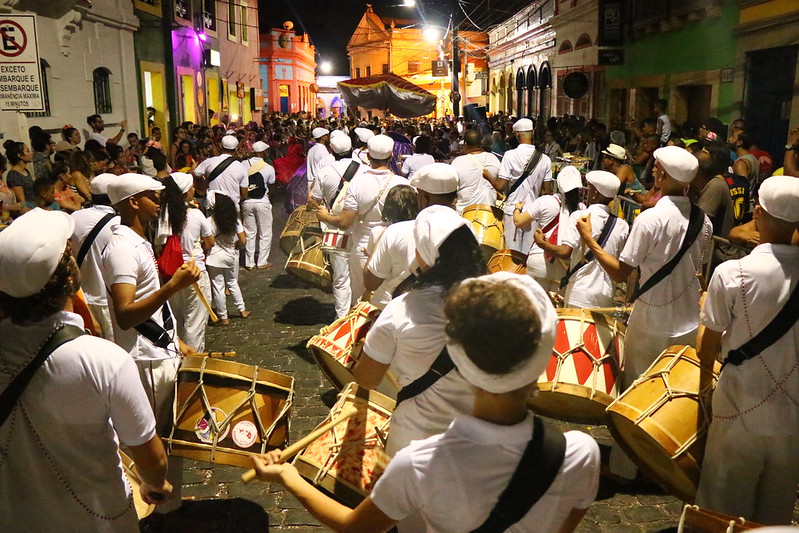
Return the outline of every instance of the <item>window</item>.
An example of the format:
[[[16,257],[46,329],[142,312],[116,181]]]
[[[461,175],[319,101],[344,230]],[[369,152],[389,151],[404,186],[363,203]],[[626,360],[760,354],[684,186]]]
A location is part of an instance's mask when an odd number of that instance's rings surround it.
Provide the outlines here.
[[[409,61],[408,64],[408,73],[418,73],[420,69],[420,62],[416,61]]]
[[[572,45],[569,40],[565,40],[560,46],[558,52],[559,54],[563,54],[571,52],[573,49]]]
[[[236,37],[236,7],[235,0],[228,0],[228,37]]]
[[[361,76],[361,71],[360,67],[356,67],[355,69],[355,73],[354,77],[356,78],[360,78]]]
[[[96,114],[105,114],[112,113],[112,108],[110,82],[109,78],[111,73],[107,68],[99,67],[93,71],[93,83],[95,107]]]
[[[385,74],[389,73],[389,65],[387,64],[382,64],[382,73]]]
[[[247,10],[247,6],[242,4],[241,9],[241,38],[242,42],[248,42]]]
[[[40,63],[42,92],[43,97],[44,111],[27,112],[25,115],[30,118],[47,117],[51,116],[49,97],[48,80],[48,70],[50,66],[45,59],[41,59]]]
[[[584,33],[584,34],[580,35],[577,40],[575,44],[575,49],[579,49],[589,47],[593,44],[589,35]]]
[[[366,66],[366,76],[371,76],[371,66]]]
[[[216,13],[215,0],[203,0],[202,14],[203,22],[203,28],[207,31],[216,32]]]

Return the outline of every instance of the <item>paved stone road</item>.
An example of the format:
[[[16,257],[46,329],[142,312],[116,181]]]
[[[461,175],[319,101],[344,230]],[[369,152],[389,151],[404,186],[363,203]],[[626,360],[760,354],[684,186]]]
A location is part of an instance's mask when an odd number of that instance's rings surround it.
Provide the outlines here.
[[[291,417],[291,437],[293,441],[308,433],[323,420],[335,400],[336,392],[319,371],[305,347],[308,338],[334,319],[332,296],[314,289],[308,289],[284,272],[285,257],[275,244],[271,258],[275,266],[268,270],[241,271],[240,281],[246,304],[253,314],[246,320],[232,318],[230,327],[208,327],[208,350],[236,350],[238,361],[262,366],[294,377],[296,394]],[[234,531],[238,533],[261,531],[304,533],[324,530],[314,518],[304,510],[297,500],[277,486],[256,482],[245,486],[239,479],[243,469],[186,460],[183,495],[186,500],[182,509],[165,520],[155,516],[143,522],[142,531]],[[599,496],[578,528],[577,532],[645,532],[674,531],[683,505],[676,498],[666,495],[654,485],[644,482],[622,487],[603,477]],[[605,427],[574,426],[559,422],[564,429],[578,428],[590,432],[602,445],[611,442]],[[277,201],[275,211],[275,243],[286,218]]]

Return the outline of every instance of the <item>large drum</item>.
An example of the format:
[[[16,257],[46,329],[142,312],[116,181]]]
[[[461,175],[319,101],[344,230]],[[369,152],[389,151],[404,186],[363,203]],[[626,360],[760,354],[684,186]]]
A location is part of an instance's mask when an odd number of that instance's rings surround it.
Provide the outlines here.
[[[294,378],[258,367],[219,359],[192,356],[184,358],[178,371],[173,412],[173,427],[166,441],[169,454],[194,459],[250,468],[252,453],[261,453],[284,446],[288,438],[289,426],[289,413],[293,399]]]
[[[462,214],[463,218],[469,221],[470,226],[478,241],[485,257],[487,262],[497,251],[505,249],[502,215],[496,207],[488,205],[472,205],[465,208]]]
[[[145,518],[151,514],[155,510],[155,505],[146,503],[141,496],[140,489],[142,481],[135,467],[134,460],[120,450],[118,451],[126,477],[131,489],[134,507],[136,511],[137,516],[140,520]]]
[[[554,418],[583,424],[604,424],[607,420],[606,408],[614,401],[621,391],[621,368],[623,364],[625,327],[623,323],[605,314],[593,313],[586,309],[563,308],[557,309],[558,319],[555,342],[549,365],[538,381],[539,393],[528,402],[536,412]]]
[[[711,392],[717,380],[720,364],[716,363],[713,377],[700,384],[700,363],[694,349],[689,346],[671,346],[662,353],[641,377],[612,404],[608,408],[610,419],[609,428],[617,441],[643,472],[662,485],[670,492],[685,501],[693,501],[697,489],[708,424],[705,414]]]
[[[389,427],[389,421],[396,402],[375,391],[360,388],[352,382],[341,393],[326,422],[339,416],[340,412],[349,407],[354,407],[358,413],[346,422],[338,425],[313,442],[295,458],[293,462],[300,474],[311,482],[332,495],[337,501],[354,508],[368,495],[388,464],[389,459],[385,452],[385,441]]]
[[[380,309],[366,302],[359,302],[348,314],[334,322],[329,326],[323,327],[318,334],[312,337],[307,344],[322,371],[334,387],[340,390],[349,383],[354,381],[352,370],[359,359],[366,335],[380,313]],[[399,388],[388,376],[376,390],[395,400]]]
[[[693,505],[685,504],[678,528],[678,533],[739,533],[743,531],[749,531],[765,527],[764,525],[749,521],[741,517],[735,517],[714,511],[703,509]]]
[[[502,271],[525,275],[527,271],[527,256],[517,251],[508,249],[504,249],[496,252],[489,260],[487,266],[490,273]]]
[[[328,261],[322,248],[321,229],[317,228],[306,227],[301,238],[298,239],[296,246],[287,259],[285,270],[310,286],[327,291],[332,290],[332,272]]]
[[[315,211],[307,205],[301,205],[294,210],[288,218],[285,226],[279,238],[279,245],[282,251],[287,255],[291,254],[299,241],[305,227],[319,227],[320,225]]]

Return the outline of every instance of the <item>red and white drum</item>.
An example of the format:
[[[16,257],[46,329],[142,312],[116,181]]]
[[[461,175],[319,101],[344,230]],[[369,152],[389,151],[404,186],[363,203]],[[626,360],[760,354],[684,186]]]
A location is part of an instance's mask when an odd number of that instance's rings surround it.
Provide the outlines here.
[[[538,413],[554,418],[578,423],[595,424],[605,423],[607,419],[606,409],[621,393],[621,368],[623,364],[625,325],[611,316],[592,312],[588,309],[563,308],[557,309],[558,317],[556,339],[549,365],[538,381],[539,393],[528,403]]]
[[[322,238],[322,243],[321,247],[323,251],[334,254],[345,255],[350,255],[350,235],[343,230],[332,228],[328,228],[323,231]]]
[[[313,442],[294,459],[293,463],[300,474],[311,482],[330,493],[337,501],[354,508],[368,495],[388,464],[389,459],[385,452],[385,441],[389,427],[390,416],[395,406],[394,401],[376,392],[358,387],[355,383],[351,383],[342,392],[324,423],[339,417],[345,408],[354,408],[358,411],[355,416],[331,429]]]

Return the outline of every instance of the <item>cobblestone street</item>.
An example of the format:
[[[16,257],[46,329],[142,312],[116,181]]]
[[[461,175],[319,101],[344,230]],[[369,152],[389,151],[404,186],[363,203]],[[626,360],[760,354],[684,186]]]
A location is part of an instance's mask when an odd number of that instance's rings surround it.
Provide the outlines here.
[[[291,443],[304,436],[323,420],[336,398],[336,392],[318,369],[305,345],[309,338],[334,319],[332,296],[315,289],[308,289],[284,272],[285,257],[277,246],[277,239],[285,221],[280,202],[275,202],[275,242],[271,259],[275,266],[268,270],[241,271],[240,281],[247,307],[253,314],[246,320],[233,318],[229,327],[208,327],[208,349],[215,351],[236,350],[238,362],[257,365],[292,376],[295,380],[295,400],[291,415]],[[240,481],[241,468],[186,460],[183,491],[184,505],[173,521],[164,523],[163,531],[234,531],[315,532],[324,530],[314,518],[304,510],[297,500],[278,486],[257,482],[246,485]],[[666,495],[652,484],[643,481],[621,487],[603,476],[599,496],[576,531],[583,532],[657,532],[676,528],[682,505],[676,498]],[[611,438],[604,427],[575,426],[559,423],[565,429],[583,429],[595,437],[606,451]],[[143,531],[160,531],[161,517],[153,517],[144,522]]]

